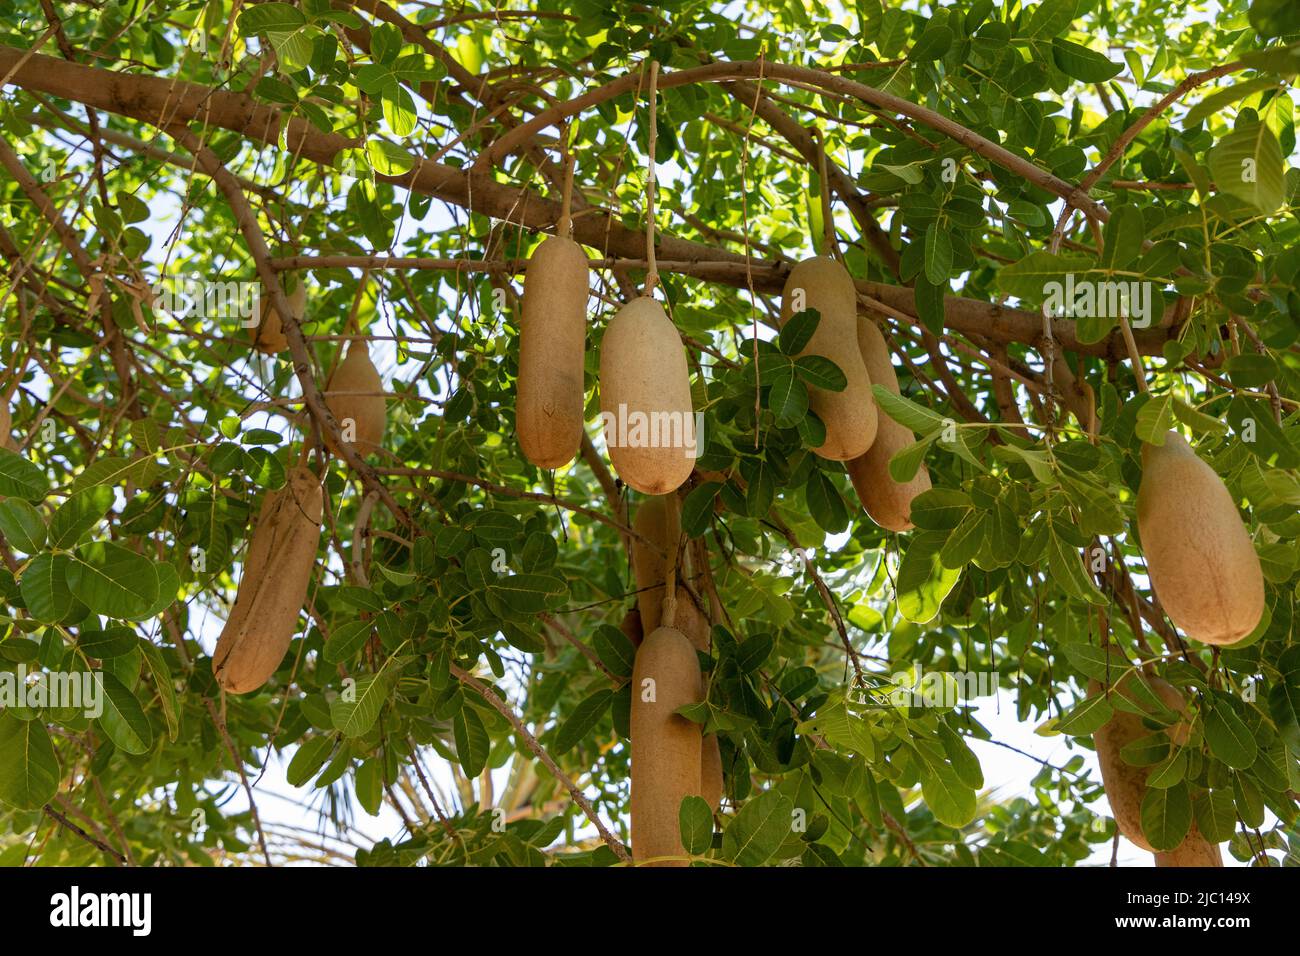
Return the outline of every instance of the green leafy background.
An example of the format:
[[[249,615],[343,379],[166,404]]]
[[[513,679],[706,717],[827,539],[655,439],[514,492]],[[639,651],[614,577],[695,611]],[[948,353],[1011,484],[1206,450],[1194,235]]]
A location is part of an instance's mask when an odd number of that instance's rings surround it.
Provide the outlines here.
[[[14,450],[0,450],[0,668],[96,674],[105,692],[102,716],[39,705],[0,713],[0,863],[264,863],[612,865],[618,856],[493,698],[513,714],[621,843],[627,840],[630,641],[619,628],[636,592],[621,527],[640,497],[611,483],[596,427],[599,340],[608,318],[645,278],[639,267],[596,268],[586,371],[593,452],[552,474],[526,464],[513,437],[521,260],[542,237],[473,196],[559,197],[560,135],[576,159],[575,222],[619,234],[643,230],[646,108],[634,85],[502,157],[487,152],[523,120],[660,60],[665,75],[719,61],[782,63],[865,84],[946,117],[970,135],[953,136],[835,88],[773,80],[664,86],[658,99],[659,232],[713,250],[722,267],[709,274],[665,254],[661,293],[686,344],[708,444],[683,499],[683,531],[705,551],[724,615],[714,621],[706,702],[689,715],[720,736],[727,795],[716,816],[697,799],[680,807],[684,845],[701,863],[839,865],[1070,865],[1106,856],[1115,831],[1085,756],[1112,703],[1084,700],[1087,679],[1116,679],[1103,640],[1182,687],[1193,702],[1191,741],[1175,747],[1158,712],[1136,760],[1156,768],[1142,820],[1152,842],[1175,842],[1191,823],[1256,866],[1300,860],[1300,656],[1293,624],[1300,568],[1300,236],[1293,92],[1300,18],[1286,1],[1116,5],[1085,0],[929,5],[663,2],[482,5],[148,0],[63,5],[54,25],[36,0],[16,0],[0,12],[3,141],[70,229],[61,237],[11,169],[0,175],[5,260],[0,381],[11,398]],[[135,114],[128,93],[91,112],[82,105],[113,81],[185,80],[301,121],[285,135],[194,120],[189,127],[238,178],[274,257],[398,256],[503,262],[497,269],[312,267],[305,271],[310,374],[324,383],[352,317],[370,339],[392,395],[377,477],[327,461],[328,508],[307,613],[273,681],[243,698],[220,694],[207,656],[233,599],[252,519],[311,433],[291,359],[253,353],[238,320],[153,313],[143,291],[161,276],[257,281],[233,209],[175,139]],[[810,454],[821,433],[806,388],[840,386],[840,369],[796,356],[819,317],[807,312],[775,335],[781,269],[811,253],[822,224],[810,128],[823,133],[839,247],[889,333],[903,395],[876,398],[919,439],[889,465],[898,481],[927,466],[935,488],[913,503],[914,532],[884,533],[861,510],[842,465]],[[1181,427],[1240,503],[1268,577],[1266,621],[1245,643],[1217,654],[1182,642],[1152,600],[1133,520],[1141,444]],[[995,736],[969,708],[863,705],[862,686],[887,699],[894,673],[996,673],[1008,715],[1068,756],[1017,782],[987,778],[970,743]],[[1154,282],[1159,322],[1135,331],[1151,392],[1140,392],[1114,320],[1059,321],[1059,371],[1048,379],[1038,312],[1045,282],[1077,277]],[[1017,160],[1076,185],[1118,144],[1118,158],[1087,188],[1110,222],[1069,216],[1053,243],[1061,197],[1026,177]],[[17,60],[44,35],[35,54],[99,71],[79,89],[57,88],[45,59]],[[1089,443],[1065,374],[1092,389],[1100,437]],[[260,785],[263,774],[286,774],[300,830]],[[447,185],[410,191],[392,180],[432,164]],[[327,164],[304,154],[327,134],[346,146]],[[380,809],[395,825],[377,841],[358,834]],[[1113,570],[1094,575],[1081,557],[1098,546]],[[402,512],[372,499],[376,480]]]

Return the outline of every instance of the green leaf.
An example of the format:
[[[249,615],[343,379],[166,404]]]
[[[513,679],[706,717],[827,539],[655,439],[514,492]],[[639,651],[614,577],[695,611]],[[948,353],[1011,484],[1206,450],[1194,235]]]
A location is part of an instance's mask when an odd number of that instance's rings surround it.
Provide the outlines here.
[[[798,375],[807,385],[829,391],[836,392],[843,391],[847,386],[847,378],[834,362],[820,355],[804,355],[795,360],[795,369]]]
[[[614,690],[602,689],[590,695],[577,705],[559,729],[555,737],[552,753],[557,756],[568,752],[597,725],[611,705],[615,694]]]
[[[813,469],[804,490],[808,512],[822,529],[831,534],[839,533],[848,525],[849,515],[840,492],[826,474],[819,469]]]
[[[1237,773],[1232,775],[1232,784],[1235,809],[1242,822],[1249,828],[1257,828],[1263,825],[1265,810],[1263,795],[1250,777],[1243,774]]]
[[[1253,765],[1258,754],[1258,745],[1245,724],[1237,714],[1228,699],[1222,693],[1212,692],[1209,698],[1211,705],[1205,709],[1203,717],[1204,732],[1211,753],[1232,769],[1246,769]]]
[[[927,531],[914,535],[900,565],[897,581],[897,601],[899,613],[908,620],[923,625],[935,618],[943,601],[957,583],[961,572],[944,568],[939,558],[939,553],[947,537],[944,533]]]
[[[943,427],[946,419],[940,414],[897,395],[881,384],[873,384],[872,391],[879,407],[892,418],[918,435],[927,436]]]
[[[88,488],[102,485],[111,487],[121,484],[129,478],[135,478],[143,474],[146,467],[154,462],[149,458],[130,459],[119,457],[105,457],[97,459],[80,473],[73,481],[70,490],[74,494]]]
[[[33,502],[42,500],[48,491],[48,484],[44,474],[35,464],[7,449],[0,447],[0,496],[21,498]]]
[[[1175,398],[1173,402],[1173,412],[1178,421],[1197,434],[1206,434],[1218,437],[1225,437],[1228,433],[1228,426],[1221,420],[1205,414],[1180,399]]]
[[[991,525],[990,514],[973,508],[950,534],[940,552],[940,562],[945,569],[958,570],[973,560],[983,546],[988,536]]]
[[[349,660],[362,648],[373,630],[373,624],[368,621],[355,620],[346,622],[334,628],[325,643],[322,654],[326,663],[334,664]]]
[[[491,742],[484,724],[476,709],[470,706],[463,706],[453,719],[453,734],[456,745],[458,759],[467,777],[474,779],[482,772],[488,758]]]
[[[1209,152],[1208,164],[1217,189],[1241,199],[1267,214],[1274,213],[1283,203],[1285,192],[1283,156],[1277,139],[1266,124],[1258,121],[1243,122],[1231,133],[1221,139]]]
[[[1107,599],[1102,595],[1085,569],[1081,553],[1068,542],[1064,540],[1053,525],[1048,526],[1048,558],[1052,579],[1070,595],[1093,604],[1103,605],[1108,603]]]
[[[614,674],[619,677],[629,677],[633,671],[636,649],[632,642],[619,628],[603,623],[597,628],[593,638],[593,646],[601,662]]]
[[[766,380],[770,385],[768,405],[775,417],[775,423],[778,428],[792,428],[807,415],[808,407],[808,396],[807,387],[796,376],[791,368],[776,369]]]
[[[900,484],[909,483],[919,470],[930,447],[934,442],[939,433],[935,434],[906,446],[893,455],[888,464],[889,473],[892,480]]]
[[[1031,253],[1016,262],[1005,265],[997,272],[996,283],[1000,291],[1034,305],[1040,305],[1049,297],[1049,283],[1058,283],[1063,287],[1068,273],[1078,275],[1092,271],[1094,261],[1089,257],[1077,255],[1057,255],[1043,251]]]
[[[549,595],[561,592],[566,586],[563,580],[552,575],[532,573],[524,574],[502,575],[491,582],[490,589],[493,593],[501,597],[513,610],[521,612],[538,612],[545,608]]]
[[[405,641],[381,666],[375,674],[361,677],[352,689],[352,700],[346,700],[342,694],[330,703],[330,717],[335,729],[352,738],[364,735],[373,727],[384,705],[388,700],[390,690],[408,659],[399,655],[409,644]]]
[[[736,665],[742,674],[752,673],[762,666],[769,658],[775,646],[775,640],[772,634],[765,633],[758,633],[744,640],[737,648],[735,654]]]
[[[752,517],[762,518],[766,516],[772,505],[776,490],[773,468],[767,461],[750,459],[742,463],[742,472],[748,483],[745,493],[746,513]]]
[[[1145,227],[1142,212],[1137,206],[1126,204],[1114,209],[1104,231],[1104,250],[1099,263],[1100,268],[1111,270],[1119,270],[1126,269],[1133,264],[1141,253],[1145,234]]]
[[[1190,830],[1192,815],[1191,802],[1186,782],[1167,788],[1148,788],[1141,805],[1140,816],[1143,834],[1156,851],[1167,851],[1177,848],[1183,841]]]
[[[20,583],[22,596],[32,617],[43,623],[52,624],[62,620],[72,611],[73,597],[67,583],[67,572],[72,561],[66,554],[42,553],[33,558],[23,572]]]
[[[237,21],[240,32],[245,35],[275,32],[290,32],[307,24],[306,18],[302,12],[289,3],[272,2],[244,8]]]
[[[405,88],[396,83],[390,83],[384,90],[381,96],[382,109],[385,120],[393,134],[398,137],[405,137],[411,134],[417,126],[417,113],[414,101]]]
[[[1096,645],[1073,643],[1069,643],[1064,646],[1065,658],[1084,676],[1103,682],[1109,681],[1111,686],[1120,679],[1127,666],[1115,657]]]
[[[1236,823],[1236,814],[1232,791],[1225,789],[1218,789],[1202,794],[1194,803],[1194,814],[1197,827],[1201,834],[1211,843],[1220,843],[1231,839]]]
[[[787,796],[777,790],[767,790],[746,802],[724,830],[722,851],[723,857],[743,867],[762,866],[772,859],[791,832],[794,804]]]
[[[960,781],[967,786],[977,790],[984,786],[984,779],[979,760],[961,736],[942,719],[938,728],[940,739],[946,755]]]
[[[699,796],[688,796],[683,799],[679,809],[679,828],[683,846],[687,852],[693,855],[701,855],[707,852],[711,845],[713,830],[713,814],[707,802]]]
[[[290,786],[300,787],[307,783],[321,769],[332,753],[336,744],[335,738],[330,735],[320,735],[311,738],[298,747],[286,771],[286,779]]]
[[[1189,109],[1183,120],[1183,129],[1189,129],[1205,118],[1217,112],[1230,104],[1241,100],[1259,91],[1278,88],[1278,81],[1270,77],[1261,77],[1250,80],[1234,82],[1228,86],[1215,90]]]
[[[150,672],[151,678],[157,691],[167,727],[169,740],[175,742],[179,735],[180,726],[176,692],[173,685],[171,673],[164,660],[161,649],[150,641],[142,638],[138,643]]]
[[[1231,356],[1225,361],[1224,365],[1234,385],[1243,388],[1257,388],[1266,384],[1278,377],[1278,366],[1273,357],[1266,353],[1243,353]]]
[[[1063,734],[1079,737],[1089,736],[1106,724],[1113,716],[1114,708],[1104,694],[1086,697],[1077,703],[1056,725],[1056,729]]]
[[[948,26],[932,24],[925,29],[909,51],[907,58],[911,61],[917,63],[928,62],[940,59],[946,54],[951,47],[954,39],[953,31]]]
[[[936,221],[928,225],[925,234],[925,274],[928,281],[933,284],[938,285],[946,282],[952,269],[953,256],[951,239],[947,228]]]
[[[1261,37],[1268,38],[1284,36],[1300,32],[1300,10],[1292,0],[1251,0],[1249,7],[1248,20]]]
[[[1100,83],[1112,78],[1121,72],[1122,66],[1111,61],[1102,54],[1068,40],[1057,37],[1052,39],[1052,53],[1055,64],[1065,74],[1088,83]]]
[[[396,59],[403,45],[403,39],[400,30],[394,25],[390,23],[383,23],[371,29],[371,45],[370,50],[372,59],[377,63],[390,63]]]
[[[918,316],[929,331],[936,336],[942,335],[945,322],[945,297],[949,290],[948,280],[938,283],[931,283],[923,274],[917,276],[915,283],[914,301]]]
[[[1267,701],[1269,712],[1282,738],[1293,751],[1300,752],[1300,645],[1292,645],[1280,654],[1277,660],[1278,680],[1269,690]]]
[[[806,347],[820,323],[820,311],[810,308],[792,315],[782,326],[778,335],[778,346],[783,354],[790,357],[795,357]]]
[[[1179,748],[1163,761],[1152,768],[1148,775],[1146,786],[1156,788],[1168,788],[1176,785],[1185,779],[1189,760],[1187,748]]]
[[[1227,416],[1233,432],[1251,454],[1267,464],[1286,469],[1300,467],[1300,452],[1274,420],[1269,403],[1262,399],[1251,399],[1238,395],[1233,398],[1229,405]]]
[[[945,762],[923,764],[918,766],[923,798],[927,807],[939,822],[951,827],[963,827],[974,819],[977,811],[977,802],[975,789],[962,782],[954,768]]]
[[[28,555],[34,555],[44,546],[46,538],[46,526],[43,516],[30,504],[20,498],[11,498],[0,502],[0,530],[11,546]]]
[[[68,497],[55,512],[50,523],[50,540],[53,547],[64,549],[74,548],[84,535],[101,521],[113,503],[114,493],[112,487],[101,485],[87,488]]]
[[[118,626],[102,630],[94,630],[82,629],[76,645],[85,657],[92,659],[107,660],[128,655],[139,647],[141,640],[130,627]]]
[[[95,675],[100,684],[103,701],[103,711],[98,721],[102,729],[118,748],[127,753],[139,755],[149,751],[153,743],[153,733],[152,728],[135,694],[112,674],[102,670]]]
[[[1162,446],[1167,433],[1173,425],[1175,411],[1172,397],[1168,395],[1152,396],[1139,410],[1136,417],[1135,432],[1140,439],[1148,444]]]
[[[159,596],[159,579],[152,561],[113,542],[93,542],[82,546],[74,553],[67,569],[67,583],[72,594],[93,612],[123,619],[138,620],[146,618]]]
[[[411,155],[400,147],[386,140],[373,136],[367,142],[367,155],[376,173],[382,176],[401,176],[409,172],[415,165]]]
[[[1077,0],[1047,0],[1035,7],[1023,28],[1023,35],[1029,38],[1048,39],[1057,36],[1069,27],[1074,18]]]
[[[61,777],[61,770],[45,724],[40,720],[22,720],[0,710],[0,802],[20,810],[38,810],[55,797]]]
[[[708,529],[713,513],[714,503],[723,484],[719,482],[705,482],[694,489],[688,494],[682,505],[681,516],[681,528],[691,537],[699,537]]]

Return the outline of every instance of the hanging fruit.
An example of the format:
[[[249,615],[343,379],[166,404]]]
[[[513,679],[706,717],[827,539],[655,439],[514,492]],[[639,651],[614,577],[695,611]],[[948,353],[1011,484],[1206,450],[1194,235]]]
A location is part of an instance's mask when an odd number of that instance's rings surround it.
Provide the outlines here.
[[[320,481],[306,466],[291,468],[285,487],[267,494],[250,539],[237,596],[213,654],[213,672],[220,686],[231,693],[246,694],[263,686],[282,662],[296,630],[313,572],[323,516],[323,493]]]
[[[1218,474],[1195,454],[1179,434],[1168,431],[1163,445],[1142,444],[1143,473],[1137,498],[1138,528],[1152,586],[1168,617],[1192,639],[1212,645],[1232,645],[1251,633],[1261,621],[1264,608],[1264,583],[1260,561],[1231,494]]]
[[[332,375],[326,387],[325,401],[340,427],[343,442],[352,446],[362,457],[371,454],[380,447],[386,427],[387,415],[382,379],[370,358],[367,342],[363,339],[354,339],[349,342],[346,356]],[[325,435],[325,443],[335,455],[342,455],[341,450],[332,435]]]

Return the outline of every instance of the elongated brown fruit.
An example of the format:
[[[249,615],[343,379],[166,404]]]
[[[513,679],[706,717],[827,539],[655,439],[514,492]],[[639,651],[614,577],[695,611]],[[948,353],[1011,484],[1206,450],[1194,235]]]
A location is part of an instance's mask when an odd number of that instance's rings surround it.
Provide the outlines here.
[[[1163,446],[1142,445],[1143,473],[1137,499],[1138,528],[1152,586],[1169,618],[1191,638],[1212,645],[1232,645],[1253,631],[1261,619],[1264,607],[1264,583],[1259,559],[1232,497],[1221,479],[1175,432],[1167,432]]]
[[[813,451],[822,457],[835,460],[849,460],[865,454],[874,441],[877,431],[877,412],[871,391],[871,380],[858,343],[856,290],[852,279],[843,265],[830,257],[818,257],[798,263],[791,271],[784,286],[781,319],[783,326],[796,312],[814,308],[821,314],[818,327],[800,355],[819,355],[832,361],[845,374],[847,387],[839,393],[814,387],[809,389],[809,404],[827,428],[825,442]]]
[[[1141,805],[1147,791],[1147,779],[1150,768],[1131,765],[1120,756],[1120,750],[1132,742],[1157,732],[1143,725],[1143,717],[1115,707],[1110,720],[1093,735],[1105,791],[1120,833],[1137,845],[1154,853],[1141,828]],[[1159,676],[1127,671],[1129,661],[1120,654],[1115,653],[1115,672],[1118,678],[1111,688],[1111,700],[1121,697],[1155,714],[1149,695],[1140,690],[1136,682],[1141,681],[1172,711],[1183,719],[1167,727],[1166,731],[1175,747],[1185,745],[1190,736],[1190,718],[1187,714],[1187,699],[1180,690]],[[1088,695],[1097,696],[1105,691],[1100,681],[1089,681]]]
[[[516,407],[516,428],[521,449],[530,462],[542,468],[558,468],[573,460],[579,450],[584,424],[584,350],[586,329],[589,270],[586,254],[578,243],[566,237],[556,236],[543,240],[530,257],[524,278]]]
[[[692,472],[701,437],[696,432],[685,350],[677,331],[658,302],[644,295],[625,305],[610,322],[603,339],[600,363],[600,395],[605,441],[618,476],[631,487],[646,494],[667,494],[682,485]]]
[[[236,601],[219,638],[213,657],[213,670],[219,684],[231,693],[248,693],[264,685],[282,661],[294,635],[314,567],[323,511],[323,492],[318,478],[305,466],[291,469],[285,488],[266,495],[248,549]]]
[[[711,626],[705,614],[697,608],[686,588],[678,587],[674,627],[682,632],[698,652],[708,653],[711,640]],[[719,809],[724,791],[723,769],[717,734],[707,734],[702,737],[701,764],[701,789],[699,794],[715,812]],[[658,591],[661,596],[664,589],[660,587]]]
[[[1110,720],[1093,735],[1105,791],[1120,833],[1136,845],[1154,853],[1157,866],[1189,867],[1194,866],[1222,866],[1218,845],[1209,843],[1199,832],[1194,823],[1183,843],[1173,850],[1161,852],[1154,850],[1141,829],[1141,805],[1147,791],[1148,767],[1136,767],[1124,761],[1120,754],[1122,748],[1155,732],[1144,726],[1141,716],[1116,708]],[[1112,697],[1121,696],[1142,706],[1149,706],[1148,698],[1134,687],[1132,682],[1140,679],[1146,683],[1169,709],[1185,718],[1166,729],[1175,746],[1185,745],[1190,735],[1186,696],[1173,685],[1157,676],[1128,673],[1111,688]],[[1102,683],[1094,680],[1089,682],[1089,696],[1103,693]]]
[[[684,797],[701,794],[702,738],[700,726],[675,713],[675,709],[701,700],[702,681],[698,658],[690,641],[681,631],[663,626],[648,635],[637,650],[633,675],[631,715],[631,837],[634,862],[655,866],[687,866],[687,859],[665,860],[657,858],[686,856],[680,837],[679,810]]]
[[[657,629],[662,621],[662,605],[668,557],[644,543],[633,541],[633,562],[638,590],[638,615],[642,627],[649,632]],[[679,517],[668,496],[656,496],[641,503],[634,520],[634,529],[666,552],[677,546],[680,535]],[[697,651],[708,653],[711,627],[705,614],[697,607],[685,587],[677,586],[675,619],[672,626],[683,633]],[[719,743],[714,733],[702,737],[700,794],[715,811],[720,807],[724,786]]]
[[[889,472],[889,461],[897,452],[914,443],[916,437],[909,429],[877,409],[877,429],[875,439],[866,453],[847,462],[846,467],[860,501],[870,517],[881,527],[898,532],[911,529],[910,508],[914,497],[932,488],[928,472],[923,462],[911,480],[904,483],[895,482]],[[858,344],[872,384],[880,384],[896,395],[901,394],[884,336],[869,318],[859,315],[857,319]]]
[[[1147,789],[1148,767],[1133,766],[1122,759],[1120,752],[1123,747],[1154,732],[1145,727],[1140,716],[1115,708],[1113,715],[1093,736],[1104,788],[1114,818],[1121,834],[1138,846],[1150,852],[1155,852],[1141,828],[1141,805]],[[1094,680],[1089,683],[1089,696],[1097,696],[1104,692],[1103,684]],[[1112,688],[1112,693],[1123,693],[1122,689]]]
[[[669,555],[678,547],[680,539],[680,518],[670,495],[648,497],[639,504],[633,519],[633,530],[645,540],[632,539],[632,561],[637,590],[637,601],[641,616],[643,633],[651,633],[659,626]]]
[[[1160,867],[1222,867],[1223,863],[1219,845],[1209,842],[1200,832],[1194,822],[1188,835],[1179,847],[1171,851],[1155,853],[1155,866]]]
[[[265,354],[274,354],[287,351],[288,347],[280,315],[271,304],[271,298],[263,292],[261,303],[261,312],[259,324],[251,329],[254,346]],[[293,290],[287,293],[293,316],[300,322],[304,321],[307,296],[304,280],[300,276]]]
[[[380,376],[369,356],[368,345],[364,340],[354,339],[349,344],[346,356],[330,377],[325,396],[326,404],[338,422],[345,442],[352,444],[361,456],[369,455],[380,447],[386,426],[386,401]],[[332,436],[326,436],[326,445],[336,454],[342,454]]]

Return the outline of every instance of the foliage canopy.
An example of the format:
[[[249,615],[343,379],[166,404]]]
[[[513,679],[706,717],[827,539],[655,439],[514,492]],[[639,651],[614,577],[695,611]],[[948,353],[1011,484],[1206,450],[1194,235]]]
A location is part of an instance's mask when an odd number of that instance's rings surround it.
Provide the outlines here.
[[[1144,661],[1193,699],[1191,743],[1172,746],[1159,713],[1141,754],[1166,791],[1148,829],[1176,842],[1192,823],[1243,860],[1294,863],[1300,853],[1300,658],[1293,621],[1300,584],[1300,232],[1294,95],[1300,16],[1287,0],[1181,5],[1060,0],[934,4],[743,2],[433,4],[367,0],[125,0],[93,4],[13,0],[0,15],[2,253],[0,385],[12,415],[11,450],[0,450],[0,668],[100,676],[103,714],[8,699],[0,716],[0,862],[167,863],[343,858],[289,828],[222,805],[276,760],[345,847],[355,810],[398,809],[403,832],[354,852],[357,863],[612,865],[626,837],[631,641],[620,625],[635,599],[626,532],[639,499],[615,482],[593,424],[579,460],[550,474],[525,463],[513,435],[520,264],[557,220],[565,150],[575,156],[574,231],[596,264],[587,354],[588,422],[595,422],[601,330],[645,278],[646,62],[659,61],[656,224],[662,297],[687,346],[707,443],[681,504],[700,594],[717,593],[706,702],[688,715],[720,735],[727,799],[715,822],[700,800],[681,809],[688,851],[741,865],[1076,864],[1115,833],[1085,805],[1102,794],[1081,755],[1121,700],[1086,698],[1086,685]],[[368,335],[391,394],[385,449],[368,461],[311,455],[328,493],[318,564],[298,635],[273,681],[253,695],[222,696],[209,662],[260,502],[324,428],[318,394],[350,334]],[[888,333],[903,392],[877,401],[919,439],[890,464],[897,481],[927,465],[935,487],[913,504],[913,532],[883,532],[861,510],[842,464],[818,458],[808,385],[833,385],[839,370],[796,359],[808,327],[776,331],[782,278],[822,233],[822,185],[831,193],[836,241],[869,313]],[[1156,443],[1179,427],[1232,490],[1265,568],[1268,607],[1256,634],[1221,653],[1181,639],[1150,591],[1133,513],[1144,441]],[[1076,739],[1077,756],[1037,773],[1025,798],[992,791],[967,740],[991,736],[966,705],[895,706],[896,675],[995,674],[1021,722]],[[289,354],[251,350],[240,295],[254,288],[274,304],[303,280],[308,312]],[[1053,283],[1151,289],[1146,324],[1135,292],[1131,349],[1114,309],[1043,319]],[[214,292],[188,311],[171,293]]]

